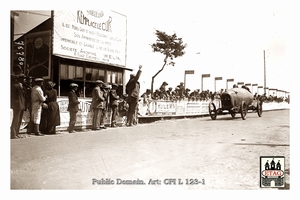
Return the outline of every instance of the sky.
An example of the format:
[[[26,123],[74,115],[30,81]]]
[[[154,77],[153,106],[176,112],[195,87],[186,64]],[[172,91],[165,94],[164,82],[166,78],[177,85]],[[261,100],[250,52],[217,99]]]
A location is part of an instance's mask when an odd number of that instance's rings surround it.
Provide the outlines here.
[[[293,6],[283,1],[187,1],[183,4],[175,1],[148,1],[141,3],[137,3],[135,10],[126,3],[113,3],[113,9],[127,16],[128,29],[127,66],[136,69],[140,63],[144,66],[140,81],[143,88],[151,88],[151,77],[162,67],[164,57],[161,53],[153,53],[150,45],[156,41],[155,30],[163,31],[169,34],[176,33],[187,45],[184,56],[175,59],[176,66],[167,66],[155,79],[154,88],[158,88],[163,81],[169,82],[169,86],[174,87],[184,80],[184,70],[194,70],[195,74],[186,76],[186,87],[193,89],[201,88],[201,74],[208,74],[212,76],[203,80],[203,89],[214,90],[214,77],[223,77],[222,81],[216,81],[216,89],[226,88],[226,79],[234,79],[233,83],[240,82],[256,84],[264,87],[264,61],[266,68],[266,87],[289,91],[291,82],[290,74],[294,63],[291,63],[292,51],[293,24],[290,20],[294,15]]]
[[[297,14],[294,5],[288,1],[218,1],[194,1],[190,0],[184,1],[159,1],[155,0],[147,1],[128,0],[122,1],[112,0],[110,1],[87,1],[83,8],[91,9],[92,2],[99,5],[99,9],[109,9],[127,16],[127,67],[133,69],[136,74],[139,65],[143,66],[140,80],[142,92],[151,87],[151,79],[163,65],[164,55],[152,51],[151,44],[156,42],[155,30],[166,32],[170,35],[176,33],[187,45],[184,55],[175,59],[175,66],[168,66],[154,79],[154,89],[159,88],[163,81],[167,82],[169,87],[175,88],[180,82],[184,82],[184,70],[194,70],[194,75],[186,75],[186,87],[192,90],[201,88],[201,74],[210,74],[210,78],[203,78],[203,89],[208,89],[212,91],[226,88],[226,79],[234,79],[234,82],[228,82],[228,88],[238,82],[257,84],[264,87],[264,69],[266,69],[266,87],[273,88],[290,92],[291,82],[291,71],[295,63],[290,61],[294,54],[292,38],[296,36],[292,19]],[[37,8],[29,6],[29,10],[39,9],[40,10],[61,9],[60,3],[58,8]],[[82,5],[78,6],[75,3],[74,7],[67,6],[71,9],[82,9]],[[214,82],[214,77],[222,77],[222,80]],[[36,16],[37,19],[44,16]]]

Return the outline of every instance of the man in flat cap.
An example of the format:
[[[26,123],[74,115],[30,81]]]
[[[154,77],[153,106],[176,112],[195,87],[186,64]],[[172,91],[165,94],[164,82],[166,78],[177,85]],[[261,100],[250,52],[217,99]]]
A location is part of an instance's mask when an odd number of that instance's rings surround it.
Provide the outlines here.
[[[78,89],[78,85],[75,83],[71,83],[70,86],[70,91],[68,95],[69,102],[67,110],[69,111],[70,115],[69,127],[68,128],[69,133],[73,133],[75,132],[74,128],[75,128],[76,121],[76,117],[78,110],[79,112],[79,108],[78,106],[80,102],[79,103],[78,97],[76,93],[76,92]]]
[[[22,120],[23,114],[26,109],[26,89],[23,84],[24,82],[24,78],[25,78],[23,74],[21,74],[14,77],[16,82],[12,85],[11,92],[11,107],[13,110],[13,118],[11,126],[11,139],[18,138],[20,127]]]
[[[41,86],[43,85],[43,81],[45,81],[41,78],[36,78],[35,81],[35,86],[32,88],[31,95],[32,108],[31,113],[31,119],[33,122],[33,133],[38,136],[42,136],[44,135],[40,133],[39,129],[39,125],[41,120],[42,108],[42,103],[46,100],[47,96],[47,94],[45,97]]]
[[[104,101],[103,100],[103,105],[101,113],[100,124],[100,129],[106,129],[105,124],[106,114],[108,110],[109,104],[109,93],[110,87],[108,83],[103,83],[101,87],[100,87],[103,93]]]
[[[100,130],[100,122],[102,114],[103,103],[105,99],[104,100],[103,92],[101,89],[101,87],[103,83],[101,80],[96,80],[95,85],[97,85],[93,88],[92,93],[92,99],[91,108],[93,112],[92,123],[92,130]]]
[[[126,85],[126,93],[128,94],[128,98],[129,108],[127,118],[127,124],[128,126],[132,126],[132,124],[134,121],[134,117],[137,107],[139,97],[140,89],[140,85],[138,81],[141,74],[141,70],[142,66],[141,64],[137,73],[136,75],[131,74],[130,79]]]
[[[116,127],[116,118],[119,102],[120,97],[118,96],[117,91],[118,85],[115,83],[112,84],[112,89],[110,90],[109,97],[109,102],[112,114],[111,119],[111,127]]]

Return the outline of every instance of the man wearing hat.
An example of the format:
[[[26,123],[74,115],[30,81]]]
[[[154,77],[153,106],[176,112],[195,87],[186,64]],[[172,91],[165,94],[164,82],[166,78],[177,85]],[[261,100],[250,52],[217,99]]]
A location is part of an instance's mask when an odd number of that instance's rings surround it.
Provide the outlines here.
[[[103,103],[103,107],[101,112],[100,125],[100,129],[106,129],[105,124],[106,115],[109,105],[109,91],[110,87],[108,83],[103,83],[101,87],[100,87],[103,93],[104,100]]]
[[[140,85],[138,81],[141,74],[141,70],[142,66],[140,64],[139,69],[136,75],[132,74],[131,73],[130,79],[126,85],[126,93],[128,94],[128,98],[129,108],[127,118],[127,124],[128,126],[132,126],[132,124],[134,121],[134,116],[137,108],[138,98],[139,100]]]
[[[167,91],[166,90],[168,100],[173,100],[172,96],[172,92],[173,88],[171,87],[169,87]]]
[[[112,89],[110,90],[109,101],[110,107],[112,112],[111,121],[111,127],[116,127],[116,116],[118,108],[119,102],[120,97],[117,95],[117,91],[118,85],[115,83],[112,84]]]
[[[68,95],[69,102],[67,110],[69,111],[70,115],[69,127],[68,128],[69,133],[73,133],[75,132],[74,127],[75,129],[76,119],[76,115],[79,109],[78,107],[79,103],[80,103],[76,94],[77,88],[78,90],[78,85],[75,83],[71,83],[70,85],[70,89],[71,89]]]
[[[103,103],[105,99],[104,100],[103,92],[101,89],[101,87],[103,83],[101,80],[96,80],[95,84],[96,84],[92,91],[92,98],[91,109],[93,110],[92,125],[92,130],[100,130],[100,122],[102,114]]]
[[[42,136],[44,135],[39,132],[39,126],[41,119],[42,107],[42,103],[46,100],[47,96],[45,96],[41,87],[43,85],[43,81],[45,81],[41,78],[36,78],[35,81],[35,85],[32,89],[31,94],[32,110],[31,115],[31,119],[33,122],[33,133],[38,136]]]
[[[160,91],[160,99],[162,99],[166,100],[167,98],[166,85],[167,87],[168,83],[164,81],[160,87],[159,89]]]
[[[24,82],[24,75],[22,74],[15,76],[15,82],[12,86],[11,91],[11,107],[13,110],[13,118],[11,126],[11,139],[18,138],[20,127],[22,120],[23,114],[26,109],[26,101],[25,103],[26,96],[26,92],[23,84]]]
[[[180,99],[183,99],[185,95],[184,92],[185,94],[185,86],[183,82],[180,82],[180,85],[176,86],[179,87],[178,94]]]

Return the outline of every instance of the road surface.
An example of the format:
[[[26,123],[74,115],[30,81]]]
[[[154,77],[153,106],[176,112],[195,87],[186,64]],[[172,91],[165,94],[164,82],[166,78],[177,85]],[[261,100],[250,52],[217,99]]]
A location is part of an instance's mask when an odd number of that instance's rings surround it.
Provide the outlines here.
[[[233,120],[230,115],[217,116],[217,120],[212,120],[208,117],[163,120],[131,127],[109,128],[105,130],[97,131],[86,130],[75,133],[60,132],[55,135],[47,135],[43,137],[33,136],[11,140],[11,189],[102,189],[147,189],[151,188],[165,189],[170,188],[210,190],[228,189],[245,190],[271,190],[264,188],[260,188],[260,156],[285,156],[285,165],[286,185],[285,189],[289,189],[290,145],[289,110],[263,112],[262,117],[258,117],[256,113],[248,113],[246,120],[242,120],[239,114]]]

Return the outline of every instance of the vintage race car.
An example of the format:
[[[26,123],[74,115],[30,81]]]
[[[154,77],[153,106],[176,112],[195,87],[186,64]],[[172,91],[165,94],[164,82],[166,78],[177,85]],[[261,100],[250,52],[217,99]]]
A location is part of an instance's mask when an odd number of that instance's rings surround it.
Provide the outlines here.
[[[234,118],[236,114],[237,113],[241,113],[241,117],[245,121],[248,110],[251,110],[257,112],[258,116],[261,117],[262,113],[262,102],[258,99],[254,99],[254,97],[252,93],[247,90],[243,88],[233,88],[223,92],[220,96],[220,102],[217,107],[216,105],[216,101],[213,101],[209,103],[209,114],[211,118],[211,119],[215,120],[218,114],[230,114]]]

